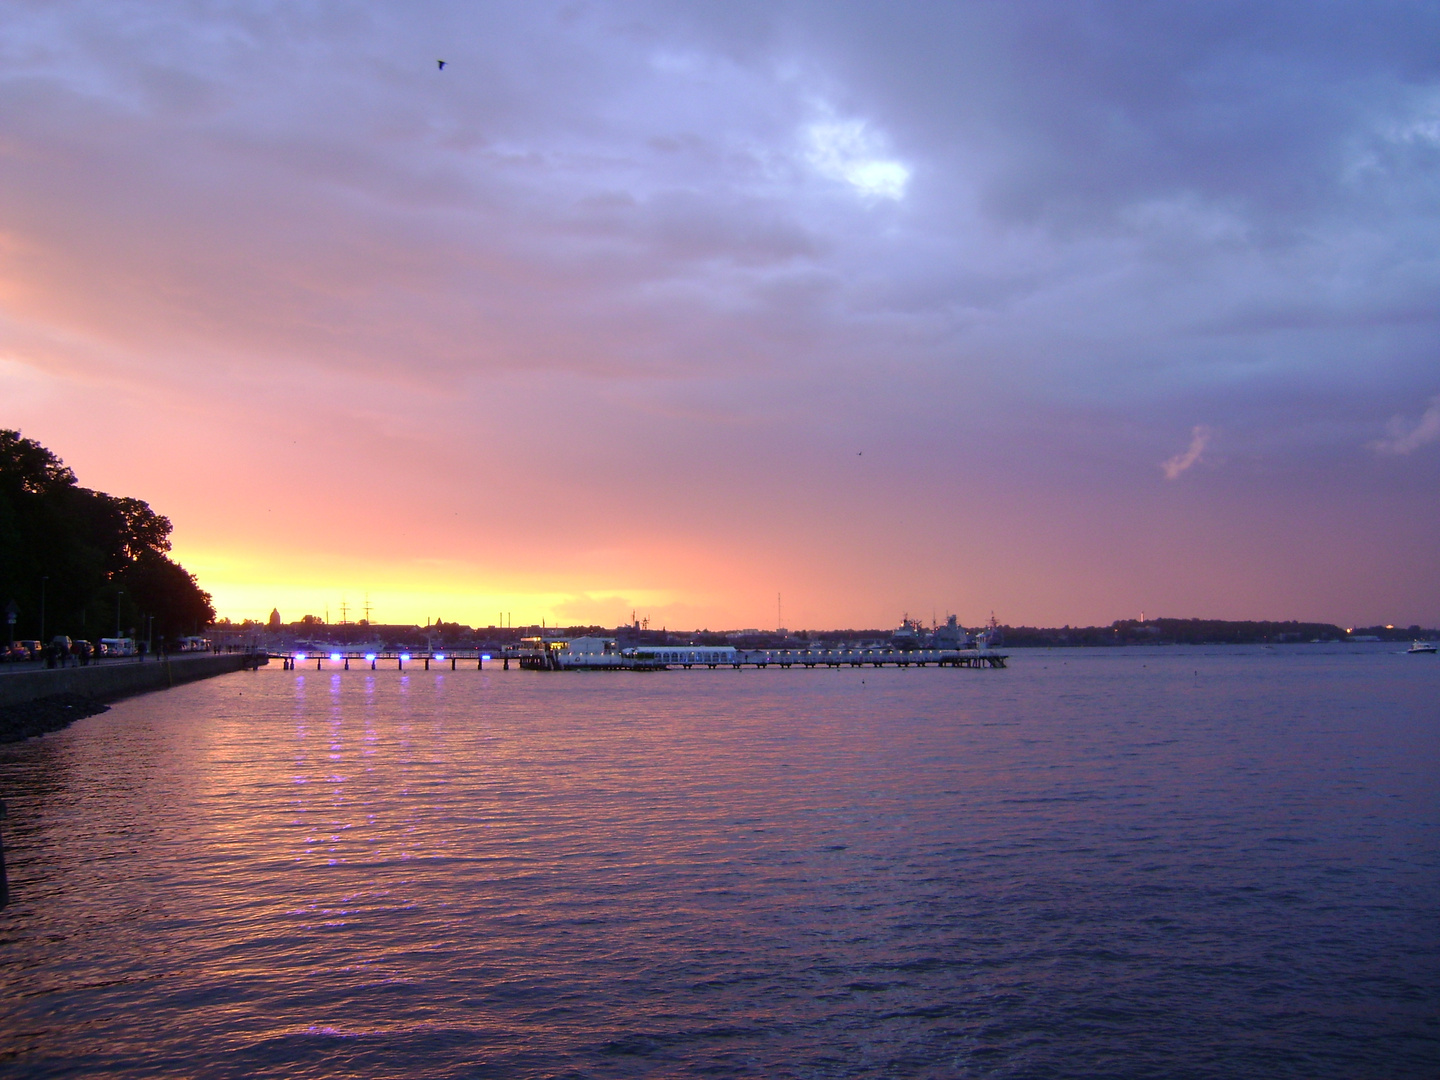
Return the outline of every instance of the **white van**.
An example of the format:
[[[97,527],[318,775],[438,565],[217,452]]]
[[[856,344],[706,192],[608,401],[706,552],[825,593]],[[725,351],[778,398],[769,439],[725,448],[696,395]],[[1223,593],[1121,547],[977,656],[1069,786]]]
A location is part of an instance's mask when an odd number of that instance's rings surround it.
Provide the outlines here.
[[[135,647],[134,640],[130,638],[102,638],[99,643],[104,647],[105,655],[114,656],[135,656]]]

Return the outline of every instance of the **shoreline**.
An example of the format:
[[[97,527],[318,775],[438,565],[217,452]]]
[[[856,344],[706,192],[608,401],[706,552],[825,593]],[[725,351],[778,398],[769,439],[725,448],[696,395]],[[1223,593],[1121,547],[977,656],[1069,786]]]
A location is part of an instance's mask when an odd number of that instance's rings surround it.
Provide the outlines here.
[[[0,706],[0,745],[18,742],[63,729],[75,720],[103,713],[109,709],[109,705],[81,695],[61,694],[20,703]]]
[[[104,712],[109,702],[193,681],[257,667],[269,661],[263,654],[230,653],[180,657],[142,662],[11,672],[0,675],[0,744],[14,742],[61,729],[74,720]]]

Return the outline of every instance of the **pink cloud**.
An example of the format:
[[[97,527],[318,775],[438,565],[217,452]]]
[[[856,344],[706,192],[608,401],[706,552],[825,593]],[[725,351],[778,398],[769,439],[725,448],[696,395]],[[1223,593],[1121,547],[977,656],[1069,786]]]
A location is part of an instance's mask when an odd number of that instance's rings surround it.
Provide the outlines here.
[[[1410,454],[1422,447],[1440,439],[1440,394],[1431,399],[1428,407],[1417,422],[1411,424],[1399,417],[1393,418],[1388,425],[1388,436],[1371,444],[1374,449],[1381,454],[1402,456]]]
[[[1172,481],[1203,459],[1202,455],[1209,444],[1213,434],[1209,426],[1197,425],[1192,430],[1191,442],[1185,451],[1165,461],[1161,466],[1166,479]]]

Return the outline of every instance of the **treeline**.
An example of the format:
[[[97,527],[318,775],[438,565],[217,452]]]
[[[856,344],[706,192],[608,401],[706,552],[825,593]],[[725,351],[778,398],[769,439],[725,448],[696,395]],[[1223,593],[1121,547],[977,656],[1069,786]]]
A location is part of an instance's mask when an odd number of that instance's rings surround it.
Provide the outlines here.
[[[1241,621],[1161,618],[1141,622],[1137,620],[1119,620],[1107,626],[1047,628],[1002,626],[1003,644],[1012,647],[1041,646],[1101,646],[1147,644],[1269,644],[1352,640],[1356,635],[1376,633],[1376,628],[1350,633],[1337,625],[1291,621]],[[1417,636],[1421,628],[1415,627],[1405,631],[1378,629],[1393,640],[1404,640],[1407,633]]]
[[[80,488],[73,472],[51,451],[13,430],[0,429],[0,618],[13,602],[16,618],[12,633],[15,639],[48,639],[61,634],[93,641],[116,634],[117,622],[122,636],[151,636],[158,643],[203,630],[215,619],[210,597],[184,568],[169,558],[171,523],[141,500]]]

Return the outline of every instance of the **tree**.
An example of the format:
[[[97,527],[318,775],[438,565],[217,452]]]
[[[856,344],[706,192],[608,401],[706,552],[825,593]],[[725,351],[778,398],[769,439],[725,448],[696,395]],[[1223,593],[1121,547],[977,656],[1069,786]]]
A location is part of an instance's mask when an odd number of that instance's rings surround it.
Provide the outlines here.
[[[163,553],[171,550],[170,534],[173,528],[169,518],[154,513],[147,503],[137,499],[102,496],[107,499],[123,521],[123,542],[126,555],[131,559],[135,559],[145,552]]]
[[[213,607],[192,576],[169,560],[171,522],[137,498],[119,497],[80,487],[72,470],[47,448],[13,430],[0,429],[0,594],[14,596],[19,610],[17,636],[40,637],[43,607],[45,632],[94,639],[114,631],[117,622],[137,627],[148,614],[162,636],[189,632],[213,620]]]
[[[0,488],[37,495],[46,494],[56,489],[77,484],[74,473],[54,454],[37,442],[22,437],[18,431],[0,428]]]
[[[146,551],[127,570],[123,579],[127,590],[143,610],[153,617],[153,630],[157,637],[169,640],[195,633],[213,622],[215,614],[210,594],[200,589],[194,576],[161,553]]]

